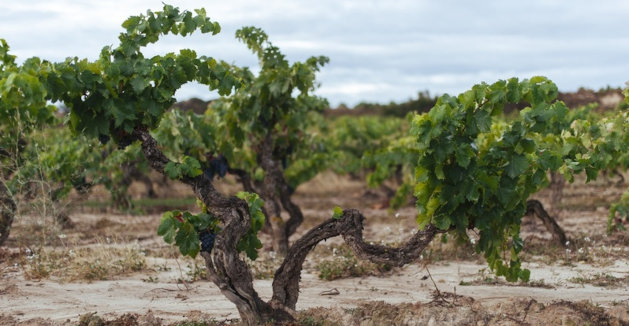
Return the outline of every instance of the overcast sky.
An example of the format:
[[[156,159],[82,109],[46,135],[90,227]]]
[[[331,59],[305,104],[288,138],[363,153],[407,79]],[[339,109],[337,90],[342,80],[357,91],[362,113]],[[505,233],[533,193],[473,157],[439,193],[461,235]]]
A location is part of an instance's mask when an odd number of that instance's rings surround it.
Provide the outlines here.
[[[522,78],[540,75],[550,77],[562,91],[573,91],[581,87],[595,88],[624,86],[629,77],[629,0],[583,1],[579,0],[473,1],[426,0],[416,1],[358,1],[336,0],[300,1],[255,1],[251,0],[195,1],[168,1],[184,10],[205,7],[210,17],[222,25],[222,33],[216,36],[201,35],[185,38],[170,37],[147,50],[148,54],[166,53],[181,48],[193,48],[199,53],[254,68],[257,64],[253,55],[232,36],[240,26],[253,25],[263,28],[291,61],[304,59],[313,55],[326,55],[331,61],[317,76],[321,86],[316,93],[329,99],[332,106],[342,103],[352,106],[361,101],[380,102],[403,101],[416,96],[418,91],[427,90],[434,94],[457,94],[482,81],[490,83],[498,79],[516,76]],[[0,38],[6,39],[14,53],[21,59],[36,55],[56,62],[72,55],[95,59],[104,45],[118,45],[117,35],[122,31],[121,24],[128,16],[162,9],[162,1],[142,0],[115,1],[101,0],[0,0]],[[199,85],[189,85],[177,93],[178,100],[193,97],[209,99],[217,96]]]

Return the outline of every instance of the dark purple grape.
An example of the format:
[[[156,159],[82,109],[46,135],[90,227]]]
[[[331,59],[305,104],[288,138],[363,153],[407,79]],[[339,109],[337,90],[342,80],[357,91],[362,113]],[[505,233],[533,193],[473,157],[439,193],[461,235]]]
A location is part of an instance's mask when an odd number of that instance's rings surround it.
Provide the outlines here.
[[[217,177],[224,177],[227,173],[229,166],[226,158],[221,153],[217,156],[210,159],[207,166],[203,171],[206,176],[212,179],[216,176]]]
[[[133,140],[129,137],[122,137],[116,141],[118,146],[118,149],[123,150],[128,146],[132,144],[133,142]]]
[[[199,233],[199,238],[201,242],[201,251],[204,251],[209,253],[212,250],[214,243],[216,235],[214,232],[208,230],[204,230]]]
[[[221,177],[225,177],[226,174],[229,167],[226,159],[223,155],[219,155],[219,160],[218,169],[217,171],[219,176]]]
[[[102,134],[101,133],[98,137],[98,139],[102,145],[104,145],[108,143],[110,139],[110,136]]]

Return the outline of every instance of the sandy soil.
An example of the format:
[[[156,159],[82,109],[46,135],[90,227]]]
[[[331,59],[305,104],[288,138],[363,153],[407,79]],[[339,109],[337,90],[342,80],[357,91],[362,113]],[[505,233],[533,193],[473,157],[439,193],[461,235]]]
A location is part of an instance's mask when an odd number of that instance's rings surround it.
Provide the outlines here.
[[[531,282],[527,284],[509,284],[493,277],[481,257],[471,252],[453,256],[449,245],[434,244],[430,256],[414,264],[373,275],[327,281],[319,279],[316,266],[321,260],[334,259],[331,249],[341,243],[336,239],[322,244],[311,254],[302,274],[301,291],[297,310],[308,314],[310,319],[333,320],[340,324],[375,325],[382,321],[379,311],[396,312],[388,318],[398,325],[425,324],[514,324],[531,323],[566,324],[605,320],[617,324],[629,322],[629,238],[622,234],[608,237],[604,235],[607,210],[600,205],[585,209],[562,209],[559,221],[573,242],[568,251],[552,244],[541,223],[530,219],[523,222],[523,234],[530,244],[525,251],[525,267],[531,269]],[[141,325],[165,324],[201,316],[206,319],[227,320],[239,318],[235,307],[223,297],[212,283],[202,280],[181,282],[194,273],[193,260],[178,258],[154,233],[160,215],[135,216],[93,213],[75,213],[72,218],[78,223],[76,229],[69,231],[55,231],[56,238],[47,242],[45,248],[56,248],[68,251],[84,248],[109,248],[134,246],[141,252],[146,266],[141,271],[107,275],[105,280],[69,280],[60,275],[33,279],[30,262],[34,248],[26,244],[35,238],[39,217],[25,217],[17,222],[12,239],[0,254],[0,326],[22,323],[36,325],[55,325],[76,324],[82,314],[95,313],[104,318],[114,319],[128,313],[137,314]],[[368,217],[366,236],[372,240],[397,244],[414,231],[414,208],[410,207],[394,212],[376,208],[379,198],[368,198],[361,183],[344,180],[344,194],[327,192],[330,180],[320,178],[310,184],[309,192],[300,188],[297,198],[306,216],[312,216],[305,228],[329,216],[329,209],[337,204],[343,207],[358,207],[373,203],[361,211]],[[590,192],[574,185],[566,192],[567,203],[580,202],[578,194],[587,197],[600,190],[594,185]],[[255,287],[263,299],[271,296],[271,279],[255,280]],[[622,191],[607,187],[609,201]],[[587,302],[586,306],[578,306],[576,302]],[[265,252],[263,258],[267,260],[271,253]],[[544,201],[544,192],[538,196]],[[444,295],[436,297],[437,290]]]
[[[35,282],[24,280],[19,271],[5,269],[4,274],[9,278],[4,280],[1,290],[0,309],[2,313],[14,316],[19,321],[37,318],[46,318],[59,323],[69,320],[77,320],[81,314],[96,312],[102,316],[114,316],[126,313],[152,314],[167,321],[176,321],[196,310],[218,319],[231,319],[239,317],[235,307],[222,296],[216,287],[208,282],[196,282],[186,286],[177,283],[177,273],[160,273],[156,276],[163,281],[148,283],[142,280],[142,274],[115,280],[89,283],[61,283],[45,280]],[[477,285],[461,286],[461,281],[476,279],[483,265],[466,262],[438,264],[430,267],[430,271],[440,291],[449,292],[471,297],[481,303],[494,304],[516,299],[532,299],[544,303],[560,300],[580,301],[585,300],[604,307],[608,307],[629,302],[629,292],[625,286],[616,289],[570,283],[566,279],[589,273],[601,273],[595,268],[584,265],[569,267],[528,266],[534,276],[533,281],[541,279],[552,288],[542,288],[504,285]],[[432,301],[432,293],[435,288],[430,278],[422,280],[427,274],[425,269],[418,265],[410,265],[386,277],[369,277],[353,278],[322,282],[314,273],[302,273],[302,290],[297,308],[301,310],[316,307],[335,307],[352,308],[365,301],[381,301],[392,304],[419,302],[426,303]],[[270,298],[271,280],[257,280],[254,285],[263,298]],[[627,272],[627,264],[612,267],[612,272],[620,274]],[[320,295],[331,289],[338,289],[339,295]]]

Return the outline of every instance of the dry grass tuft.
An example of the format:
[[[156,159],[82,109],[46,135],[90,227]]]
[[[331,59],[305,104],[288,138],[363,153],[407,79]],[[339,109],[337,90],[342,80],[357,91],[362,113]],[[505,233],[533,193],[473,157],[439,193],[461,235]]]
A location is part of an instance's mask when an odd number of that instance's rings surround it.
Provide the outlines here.
[[[72,281],[83,281],[106,280],[136,272],[149,270],[144,254],[137,245],[117,246],[101,244],[96,246],[71,249],[67,248],[51,248],[42,247],[35,249],[26,249],[26,255],[22,257],[21,265],[23,266],[26,279],[54,279],[65,282]]]
[[[393,269],[392,266],[384,264],[375,264],[368,261],[358,259],[347,245],[343,244],[344,245],[331,247],[332,254],[330,258],[319,262],[316,267],[318,271],[320,279],[328,280],[329,281],[342,278],[381,275]]]

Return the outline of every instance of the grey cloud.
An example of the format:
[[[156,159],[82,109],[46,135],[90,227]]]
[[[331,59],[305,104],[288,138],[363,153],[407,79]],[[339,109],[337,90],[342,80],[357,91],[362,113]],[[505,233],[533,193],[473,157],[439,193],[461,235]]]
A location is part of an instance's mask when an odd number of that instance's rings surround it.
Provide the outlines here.
[[[319,80],[322,86],[317,93],[328,97],[332,105],[344,102],[351,105],[363,100],[384,102],[406,100],[425,88],[434,93],[458,93],[479,82],[514,76],[529,77],[535,74],[548,75],[562,90],[573,90],[581,86],[596,88],[608,85],[622,86],[629,77],[629,69],[625,63],[629,47],[629,38],[626,34],[626,19],[629,15],[629,2],[619,0],[602,2],[557,0],[532,0],[524,2],[494,1],[353,1],[324,0],[316,1],[269,1],[233,0],[228,3],[185,0],[176,3],[182,8],[191,9],[206,5],[209,16],[221,23],[224,32],[214,37],[196,35],[185,39],[171,37],[147,49],[148,54],[164,53],[184,47],[240,65],[256,67],[256,59],[245,47],[233,38],[234,31],[244,25],[255,25],[265,29],[274,43],[281,47],[290,60],[302,60],[312,55],[327,55],[332,60],[321,72]],[[21,56],[39,55],[54,60],[60,60],[69,55],[92,58],[97,56],[102,46],[116,44],[121,22],[128,16],[144,12],[149,8],[159,11],[161,3],[150,1],[136,1],[122,6],[116,1],[88,1],[51,0],[36,2],[13,2],[0,5],[0,38],[6,38],[15,53]],[[213,97],[202,87],[191,85],[177,94],[182,98],[193,95],[204,98]]]

